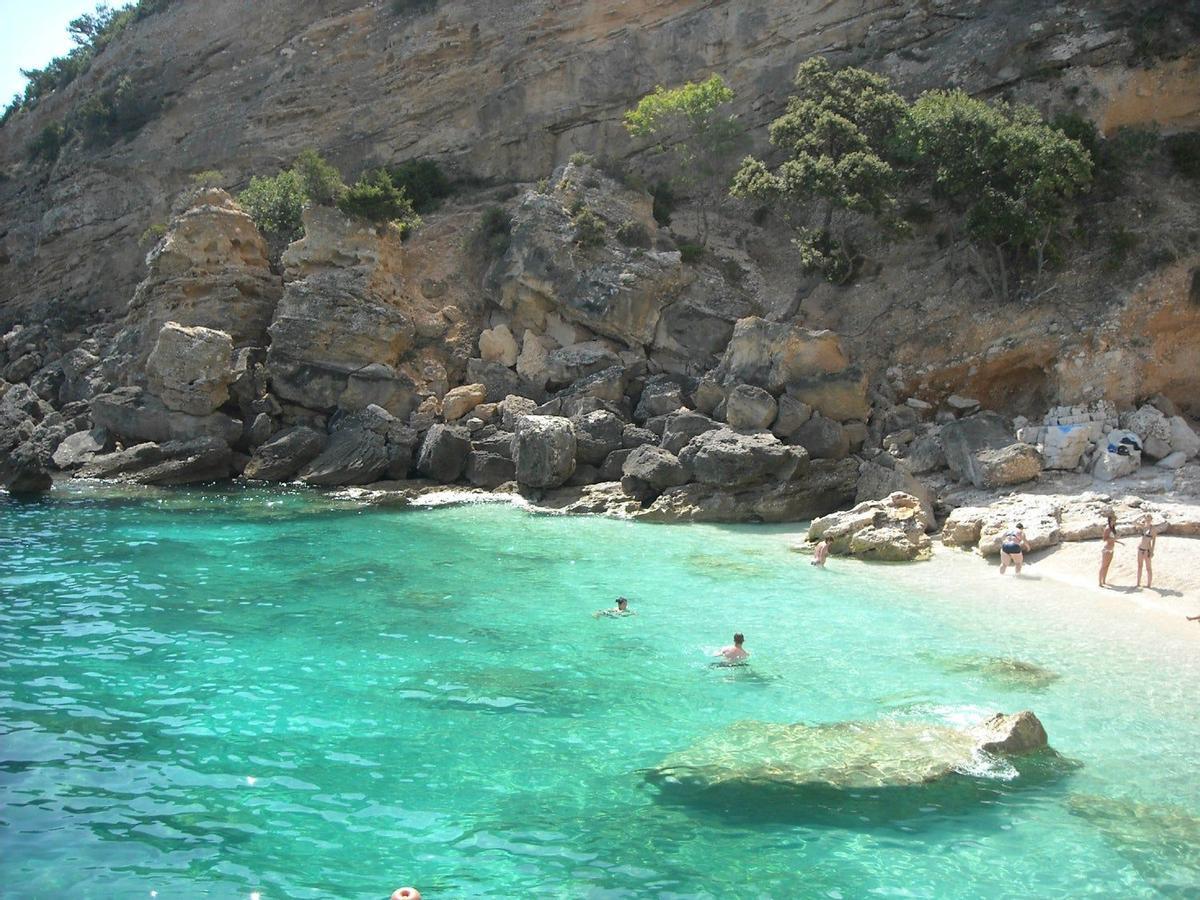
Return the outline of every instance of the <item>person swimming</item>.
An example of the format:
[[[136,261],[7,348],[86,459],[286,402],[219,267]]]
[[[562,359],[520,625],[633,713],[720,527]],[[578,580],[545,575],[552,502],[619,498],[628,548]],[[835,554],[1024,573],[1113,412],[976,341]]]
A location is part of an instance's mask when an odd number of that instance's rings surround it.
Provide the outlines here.
[[[722,659],[715,665],[722,666],[740,666],[747,665],[746,661],[750,654],[743,648],[744,636],[741,632],[733,634],[733,644],[723,648],[714,655]]]
[[[628,609],[628,599],[621,595],[616,602],[616,606],[595,612],[593,617],[619,617],[636,615],[636,612]]]

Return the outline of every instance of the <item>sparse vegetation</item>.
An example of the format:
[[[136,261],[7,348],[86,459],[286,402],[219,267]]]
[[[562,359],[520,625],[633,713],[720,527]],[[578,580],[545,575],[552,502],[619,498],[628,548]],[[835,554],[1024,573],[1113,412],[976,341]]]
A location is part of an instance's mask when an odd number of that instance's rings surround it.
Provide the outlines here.
[[[705,246],[698,243],[686,242],[679,242],[678,247],[681,257],[682,262],[685,264],[693,265],[701,261],[705,255]]]
[[[670,225],[672,215],[677,205],[677,199],[669,182],[659,181],[653,185],[650,191],[653,201],[652,213],[656,223],[663,227]]]
[[[125,75],[118,79],[114,86],[88,95],[72,115],[73,121],[78,123],[78,129],[91,143],[109,143],[118,138],[131,136],[157,115],[161,108],[161,101],[148,95],[144,88]]]
[[[1164,148],[1175,170],[1181,175],[1192,180],[1200,180],[1200,132],[1186,132],[1168,136],[1163,142]]]
[[[204,170],[193,174],[188,178],[192,186],[196,188],[221,188],[226,185],[227,179],[224,173],[219,170]]]
[[[434,160],[419,158],[410,160],[389,168],[388,172],[394,185],[403,190],[411,202],[414,210],[421,215],[437,208],[441,201],[453,193],[453,188],[448,178]]]
[[[308,200],[319,205],[330,206],[337,205],[347,189],[338,170],[311,148],[302,151],[293,164],[292,168],[299,180],[303,193]]]
[[[660,151],[670,147],[676,158],[677,180],[692,193],[700,212],[701,233],[698,237],[700,244],[707,244],[711,208],[725,193],[733,156],[742,142],[744,132],[736,118],[727,111],[734,94],[718,74],[703,82],[689,83],[670,89],[660,86],[640,100],[636,107],[625,114],[625,126],[632,136],[656,139]]]
[[[595,160],[593,156],[584,152],[574,152],[569,157],[570,164],[577,166],[591,166],[595,164]]]
[[[483,259],[490,260],[499,258],[507,252],[511,238],[512,218],[502,206],[490,206],[483,211],[479,223],[471,237],[470,242]]]
[[[579,206],[573,213],[572,219],[574,226],[573,240],[579,247],[587,249],[602,246],[605,242],[606,226],[603,220],[589,208],[585,206]]]
[[[152,223],[140,235],[138,241],[139,246],[145,249],[155,246],[165,235],[167,230],[167,225],[164,223]]]
[[[651,237],[649,231],[642,223],[632,220],[628,220],[621,223],[616,230],[616,237],[624,246],[647,248],[651,247]]]
[[[395,186],[386,170],[381,168],[365,172],[355,184],[347,188],[337,202],[338,208],[348,215],[360,218],[378,225],[395,224],[405,233],[420,223],[408,197],[402,189]]]
[[[135,22],[166,9],[175,0],[137,0],[124,6],[115,8],[103,3],[97,5],[93,13],[86,13],[73,20],[68,26],[68,31],[76,46],[65,55],[52,59],[44,68],[20,70],[27,80],[23,95],[15,95],[0,119],[0,126],[21,110],[34,107],[41,98],[70,83],[89,68],[93,58],[107,47],[118,35]]]
[[[61,148],[66,141],[69,134],[65,126],[61,123],[56,122],[46,125],[30,143],[28,147],[28,154],[31,161],[41,160],[52,163],[58,158]]]

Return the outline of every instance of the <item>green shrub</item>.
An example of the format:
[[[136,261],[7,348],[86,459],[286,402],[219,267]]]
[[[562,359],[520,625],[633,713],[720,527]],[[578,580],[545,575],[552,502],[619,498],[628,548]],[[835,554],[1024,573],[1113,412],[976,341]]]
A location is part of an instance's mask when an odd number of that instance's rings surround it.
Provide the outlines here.
[[[319,205],[328,206],[335,206],[347,190],[338,170],[312,149],[306,149],[296,158],[292,168],[298,177],[306,198]]]
[[[239,195],[238,200],[243,209],[250,215],[259,229],[273,246],[280,248],[303,235],[302,213],[307,199],[300,176],[293,170],[289,169],[270,177],[254,176],[248,187]]]
[[[705,255],[705,248],[702,244],[686,242],[681,242],[677,245],[681,255],[681,259],[683,263],[691,265],[697,263],[703,259]]]
[[[537,193],[545,195],[550,193],[550,183],[548,178],[544,177],[537,181],[535,189]]]
[[[435,161],[429,159],[419,158],[406,161],[387,170],[394,185],[403,190],[410,200],[415,211],[420,214],[429,212],[437,208],[441,200],[451,195],[453,191],[450,181]]]
[[[148,96],[145,90],[127,75],[121,77],[113,87],[88,95],[74,112],[73,117],[81,132],[93,143],[107,143],[119,137],[126,137],[136,133],[161,110],[161,100]]]
[[[28,147],[28,153],[30,160],[42,160],[48,162],[53,162],[58,158],[61,148],[69,136],[69,132],[62,123],[52,123],[45,126],[31,142]]]
[[[141,234],[138,240],[139,246],[143,248],[151,247],[157,244],[165,235],[167,231],[167,225],[163,223],[153,223],[146,228]]]
[[[628,219],[619,225],[615,233],[618,240],[627,247],[636,247],[647,248],[651,246],[651,237],[649,231],[642,223]]]
[[[573,223],[575,227],[573,237],[576,244],[583,248],[590,248],[602,246],[605,242],[606,224],[592,210],[584,206],[573,215]]]
[[[595,161],[594,157],[582,151],[573,152],[569,157],[569,162],[573,165],[578,167],[585,166],[590,166],[594,165]]]
[[[499,258],[507,252],[511,240],[512,218],[502,206],[490,206],[483,211],[480,221],[470,241],[482,258],[488,260]]]
[[[192,174],[189,179],[192,186],[196,188],[221,188],[226,185],[227,179],[224,173],[218,170],[205,170]]]
[[[658,225],[665,227],[669,226],[673,212],[677,205],[677,199],[670,183],[666,181],[659,181],[649,190],[653,200],[653,216]]]
[[[355,184],[347,188],[337,204],[340,210],[350,216],[360,218],[376,224],[395,223],[405,231],[419,223],[410,201],[402,189],[396,187],[385,169],[379,168],[364,173]]]
[[[1167,154],[1177,172],[1187,178],[1194,180],[1200,180],[1200,132],[1188,132],[1168,136],[1163,142]]]

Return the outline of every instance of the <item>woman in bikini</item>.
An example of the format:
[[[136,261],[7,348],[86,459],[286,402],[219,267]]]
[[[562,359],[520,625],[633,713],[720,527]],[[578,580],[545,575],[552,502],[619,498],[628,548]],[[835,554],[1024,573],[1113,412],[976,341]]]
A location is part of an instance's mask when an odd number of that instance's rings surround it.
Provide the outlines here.
[[[1106,587],[1106,577],[1114,555],[1115,545],[1124,543],[1117,540],[1116,517],[1110,512],[1107,517],[1107,521],[1101,536],[1103,543],[1099,575],[1099,586]]]
[[[1015,574],[1020,575],[1023,564],[1023,554],[1028,548],[1028,543],[1023,528],[1023,524],[1018,523],[1015,529],[1007,532],[1002,536],[1000,574],[1004,574],[1009,564],[1015,565]]]
[[[1149,513],[1141,518],[1141,536],[1138,549],[1137,574],[1137,587],[1140,588],[1143,568],[1145,568],[1147,579],[1147,588],[1151,588],[1153,579],[1152,562],[1156,540],[1157,530],[1152,523],[1152,518]]]

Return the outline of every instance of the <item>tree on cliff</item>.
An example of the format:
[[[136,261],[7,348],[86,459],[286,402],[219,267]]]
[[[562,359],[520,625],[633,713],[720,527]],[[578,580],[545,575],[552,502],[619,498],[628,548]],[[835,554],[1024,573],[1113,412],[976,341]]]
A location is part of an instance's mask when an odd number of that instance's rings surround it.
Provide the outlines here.
[[[933,91],[924,93],[912,107],[915,147],[932,178],[934,192],[963,215],[980,273],[996,297],[1010,296],[1010,269],[1013,263],[1033,265],[1037,285],[1054,241],[1072,210],[1069,200],[1087,190],[1094,169],[1089,152],[1078,142],[1044,121],[1035,109],[998,102],[988,104],[959,91]]]
[[[656,139],[659,151],[665,151],[669,144],[675,155],[677,163],[673,180],[692,196],[700,209],[701,225],[700,243],[706,244],[709,231],[709,215],[715,203],[724,196],[732,157],[742,140],[744,133],[736,118],[726,110],[735,95],[718,74],[702,82],[689,82],[674,88],[658,87],[625,114],[625,125],[631,136]]]
[[[895,91],[885,78],[858,68],[833,69],[824,57],[812,57],[800,66],[794,82],[797,92],[788,100],[786,111],[769,126],[770,143],[787,156],[774,170],[761,160],[747,157],[734,177],[733,195],[781,205],[798,230],[795,239],[804,271],[817,272],[834,283],[844,283],[853,275],[855,259],[850,228],[855,221],[871,220],[895,229],[903,227],[896,214],[899,179],[896,166],[908,158],[909,107]],[[850,214],[839,229],[835,232],[835,213]]]

